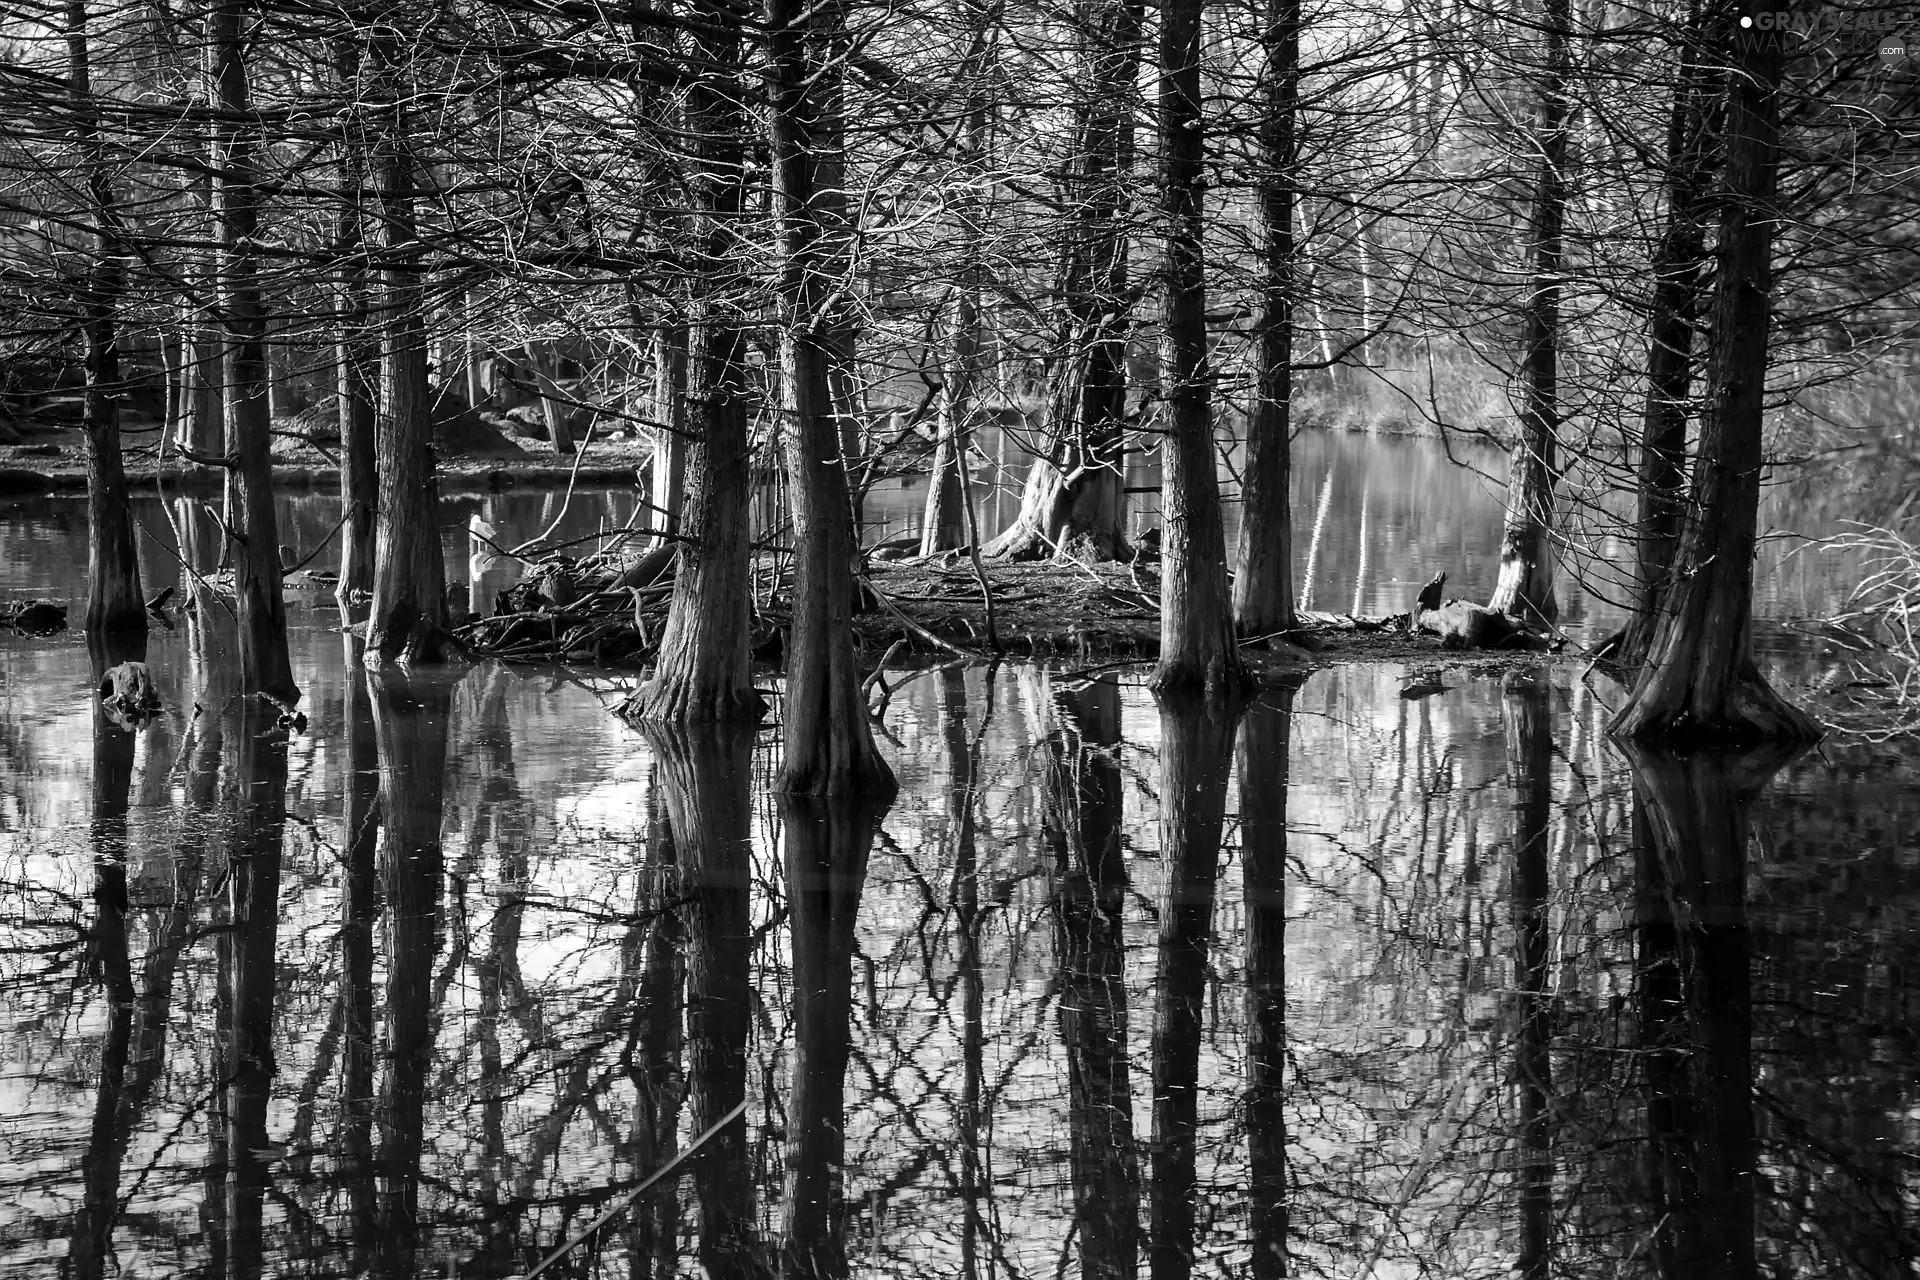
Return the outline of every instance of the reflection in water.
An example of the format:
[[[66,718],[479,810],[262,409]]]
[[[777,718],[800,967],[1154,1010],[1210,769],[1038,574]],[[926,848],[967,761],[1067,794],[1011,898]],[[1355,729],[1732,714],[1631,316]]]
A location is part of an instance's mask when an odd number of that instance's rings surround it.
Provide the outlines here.
[[[904,790],[885,815],[770,799],[770,735],[624,727],[601,710],[618,690],[498,667],[365,674],[337,632],[300,633],[312,730],[290,739],[260,703],[231,696],[227,617],[216,601],[146,647],[167,710],[135,736],[95,717],[90,678],[113,655],[66,643],[0,649],[0,1267],[10,1277],[519,1275],[744,1102],[739,1116],[567,1261],[574,1275],[772,1277],[1496,1276],[1908,1275],[1915,1257],[1912,1190],[1920,802],[1911,747],[1834,745],[1806,760],[1623,757],[1596,731],[1606,712],[1568,673],[1449,674],[1447,693],[1409,702],[1397,670],[1334,668],[1267,695],[1234,723],[1156,706],[1141,688],[1020,668],[929,671],[901,687],[886,717]]]

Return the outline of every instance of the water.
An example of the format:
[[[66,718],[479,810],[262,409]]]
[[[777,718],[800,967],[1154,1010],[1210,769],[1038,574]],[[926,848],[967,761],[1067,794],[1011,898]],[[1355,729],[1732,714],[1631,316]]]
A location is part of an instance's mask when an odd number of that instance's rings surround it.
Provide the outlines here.
[[[787,1254],[792,1273],[868,1276],[1239,1275],[1414,1276],[1911,1276],[1918,1260],[1920,793],[1912,744],[1829,743],[1797,759],[1627,759],[1602,733],[1616,692],[1572,667],[1505,675],[1446,669],[1442,694],[1405,699],[1409,666],[1332,667],[1267,697],[1233,726],[1164,713],[1140,687],[1013,666],[924,672],[894,695],[882,744],[903,786],[885,813],[784,804],[767,794],[778,736],[644,735],[606,713],[620,682],[556,671],[359,672],[319,591],[294,599],[294,660],[311,723],[293,735],[222,691],[230,659],[214,629],[153,633],[148,648],[167,711],[137,736],[95,718],[83,641],[0,639],[0,1272],[12,1275],[521,1275],[743,1101],[744,1114],[563,1265],[574,1275],[752,1275]],[[1463,503],[1421,530],[1444,486],[1376,477],[1366,520],[1414,558],[1475,548],[1494,504]],[[76,504],[5,512],[6,593],[69,588],[83,543]],[[1357,513],[1322,532],[1329,593],[1355,590]],[[318,499],[291,498],[303,551],[332,525]],[[569,516],[581,534],[625,517],[613,494]],[[518,495],[489,510],[529,529],[543,499]]]

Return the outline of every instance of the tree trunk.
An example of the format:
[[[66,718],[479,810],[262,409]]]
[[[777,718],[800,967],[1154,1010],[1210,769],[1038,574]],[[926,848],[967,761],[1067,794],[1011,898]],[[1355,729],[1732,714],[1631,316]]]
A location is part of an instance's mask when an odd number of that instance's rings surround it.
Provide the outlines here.
[[[1252,704],[1242,722],[1238,762],[1245,918],[1247,1062],[1246,1110],[1251,1271],[1254,1280],[1284,1280],[1288,1264],[1289,1188],[1286,1112],[1286,881],[1290,727],[1295,686],[1288,685]]]
[[[1652,1260],[1662,1276],[1723,1276],[1743,1280],[1757,1276],[1754,1233],[1757,1202],[1750,925],[1745,904],[1750,807],[1773,775],[1799,753],[1796,746],[1766,746],[1748,753],[1700,752],[1679,756],[1629,743],[1624,750],[1633,775],[1638,1002],[1648,1137],[1646,1174],[1653,1222]]]
[[[1159,125],[1163,171],[1163,213],[1166,237],[1162,332],[1163,424],[1163,555],[1161,652],[1151,685],[1166,694],[1200,692],[1210,699],[1236,697],[1251,683],[1236,646],[1212,428],[1203,255],[1204,126],[1200,85],[1203,4],[1198,0],[1170,0],[1161,7]]]
[[[92,93],[88,17],[85,0],[69,0],[66,10],[69,85],[76,139],[85,164],[91,258],[79,304],[85,320],[85,390],[83,416],[87,453],[88,530],[88,596],[84,628],[89,632],[146,631],[147,623],[122,453],[116,394],[120,389],[117,320],[124,280],[109,163],[102,150]]]
[[[1778,113],[1785,33],[1728,28],[1732,73],[1727,82],[1724,199],[1721,214],[1703,414],[1684,531],[1646,661],[1611,731],[1619,737],[1687,743],[1811,740],[1821,732],[1810,718],[1778,697],[1758,671],[1751,653],[1752,563],[1755,552],[1762,452],[1762,424],[1772,284],[1771,245],[1777,195]]]
[[[846,1111],[844,1090],[851,1045],[852,964],[856,921],[871,843],[885,809],[864,798],[788,795],[781,799],[793,968],[792,1080],[787,1105],[786,1172],[779,1274],[783,1280],[825,1280],[847,1276],[845,1172]]]
[[[1686,438],[1702,283],[1707,264],[1705,232],[1710,200],[1713,79],[1699,46],[1704,34],[1697,5],[1693,3],[1683,36],[1681,77],[1672,106],[1667,143],[1666,222],[1653,259],[1647,364],[1648,388],[1638,475],[1636,561],[1633,585],[1633,617],[1614,660],[1620,669],[1633,672],[1644,661],[1685,518]]]
[[[1186,1280],[1193,1268],[1198,1190],[1196,1168],[1200,1043],[1203,1029],[1213,910],[1226,801],[1238,714],[1213,702],[1162,695],[1159,700],[1162,756],[1161,856],[1166,878],[1159,916],[1156,1012],[1152,1042],[1151,1236],[1149,1254],[1152,1280]]]
[[[1260,190],[1264,279],[1258,353],[1258,395],[1250,418],[1242,485],[1242,517],[1232,589],[1235,625],[1243,637],[1291,632],[1296,624],[1291,565],[1290,459],[1293,311],[1297,295],[1294,225],[1297,176],[1295,145],[1299,82],[1300,0],[1268,0],[1265,32],[1265,97],[1260,136],[1263,166]]]
[[[1064,182],[1064,202],[1071,210],[1059,277],[1061,357],[1049,398],[1055,453],[1034,459],[1014,521],[982,550],[988,558],[1022,560],[1054,556],[1094,560],[1131,559],[1125,535],[1126,350],[1134,309],[1129,267],[1131,197],[1134,185],[1136,87],[1143,48],[1141,0],[1086,0],[1074,19],[1088,53],[1082,68],[1086,97],[1076,105],[1078,142]]]
[[[652,443],[649,527],[668,535],[680,533],[687,492],[689,401],[704,405],[704,396],[730,394],[713,390],[715,383],[703,381],[690,397],[688,377],[698,339],[691,340],[686,326],[662,318],[653,336],[654,370]],[[700,138],[709,161],[722,165],[741,150],[736,140],[739,124],[717,90],[696,79],[688,94],[703,93],[704,115],[714,126],[735,131],[718,135],[705,132],[705,126],[694,123],[696,107],[690,101],[687,107],[689,132]],[[711,210],[715,219],[738,214],[740,202],[736,186],[724,171],[709,171],[700,194],[712,201]],[[737,83],[737,53],[721,66],[728,68],[726,83]],[[708,253],[723,251],[716,238],[721,229],[716,225],[708,232]],[[711,424],[710,413],[700,413]]]
[[[1554,1095],[1552,1066],[1553,994],[1550,986],[1551,940],[1548,855],[1552,808],[1552,690],[1544,670],[1509,673],[1503,683],[1506,746],[1515,820],[1513,888],[1517,991],[1514,1077],[1519,1092],[1519,1183],[1521,1228],[1516,1273],[1523,1280],[1544,1280],[1550,1273],[1553,1214]]]
[[[390,101],[380,146],[380,187],[388,263],[384,284],[382,347],[382,398],[375,428],[378,481],[374,583],[367,656],[370,667],[388,660],[433,660],[441,656],[445,632],[445,571],[438,525],[438,497],[427,376],[424,284],[414,212],[415,166],[409,150],[406,108]],[[377,43],[373,54],[386,91],[397,98],[403,89],[395,51]]]
[[[674,397],[691,406],[691,440],[674,435],[674,451],[685,459],[687,490],[683,509],[689,541],[679,543],[673,594],[653,676],[622,710],[638,718],[665,721],[755,721],[765,705],[751,681],[751,446],[745,378],[746,338],[726,301],[696,296],[692,301],[694,320],[686,351],[663,353],[660,359],[685,361],[681,382],[691,373],[691,394]],[[701,59],[711,70],[688,86],[685,109],[688,133],[699,140],[692,193],[701,221],[703,262],[693,286],[728,275],[734,226],[744,206],[745,115],[739,106],[742,46],[738,19],[729,17],[697,35]],[[664,461],[656,451],[654,489],[658,502]]]
[[[1081,690],[1055,694],[1062,725],[1049,739],[1042,828],[1053,862],[1052,922],[1059,973],[1059,1031],[1067,1059],[1069,1094],[1069,1153],[1076,1228],[1085,1280],[1133,1280],[1138,1263],[1140,1179],[1133,1126],[1125,964],[1124,913],[1129,883],[1121,843],[1124,785],[1114,752],[1120,744],[1121,710],[1118,684],[1102,679]]]
[[[454,679],[444,671],[421,676],[378,669],[367,674],[380,761],[381,809],[387,827],[381,880],[388,913],[385,1043],[387,1068],[378,1099],[383,1128],[377,1158],[384,1184],[376,1207],[379,1229],[375,1274],[412,1275],[420,1239],[418,1206],[427,1090],[433,1051],[433,966],[441,945],[439,916],[444,860],[441,830]]]
[[[795,562],[784,725],[785,761],[776,787],[787,794],[892,796],[897,784],[873,742],[851,630],[854,554],[847,478],[828,388],[829,336],[814,327],[826,304],[828,255],[822,209],[816,197],[817,106],[810,94],[817,76],[827,73],[808,56],[819,40],[815,25],[839,21],[838,8],[809,9],[797,0],[768,0],[770,125],[781,247],[781,293],[785,314],[781,336],[782,379],[788,420],[782,434],[791,486]]]
[[[341,210],[338,225],[342,266],[336,306],[337,413],[340,437],[341,502],[344,519],[336,597],[344,620],[350,617],[349,609],[372,592],[378,488],[375,445],[379,368],[379,343],[373,327],[369,274],[365,265],[366,234],[364,208],[369,149],[365,120],[356,112],[342,126],[340,149]],[[337,78],[346,87],[357,83],[361,62],[357,45],[344,39],[336,47]]]
[[[1569,131],[1566,97],[1569,70],[1570,0],[1543,0],[1544,57],[1533,141],[1540,155],[1530,221],[1531,280],[1523,309],[1521,438],[1512,452],[1498,579],[1488,607],[1533,624],[1550,624],[1557,618],[1552,537],[1557,434],[1559,426],[1558,363]]]
[[[644,732],[657,759],[677,851],[686,965],[686,1036],[689,1125],[694,1133],[705,1132],[746,1098],[752,1007],[750,963],[753,930],[750,856],[753,733],[746,726],[649,724]],[[691,1157],[697,1220],[699,1264],[713,1280],[750,1280],[765,1273],[758,1243],[746,1119],[739,1116]]]

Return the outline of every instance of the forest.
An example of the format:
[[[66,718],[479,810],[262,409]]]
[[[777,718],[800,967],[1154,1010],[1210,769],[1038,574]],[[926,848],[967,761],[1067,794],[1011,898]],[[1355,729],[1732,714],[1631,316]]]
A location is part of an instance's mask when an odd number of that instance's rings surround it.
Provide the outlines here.
[[[1905,1274],[1913,1259],[1915,860],[1920,454],[1920,12],[1900,5],[1710,0],[630,0],[9,0],[0,15],[0,1015],[0,1264],[38,1275],[937,1276],[1450,1275]]]

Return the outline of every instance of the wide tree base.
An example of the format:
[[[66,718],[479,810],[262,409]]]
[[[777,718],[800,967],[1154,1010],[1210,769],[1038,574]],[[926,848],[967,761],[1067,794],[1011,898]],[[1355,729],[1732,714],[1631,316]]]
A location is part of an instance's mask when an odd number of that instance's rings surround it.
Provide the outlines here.
[[[767,704],[765,698],[753,688],[725,688],[672,677],[661,677],[647,681],[625,699],[616,709],[616,714],[625,719],[638,722],[666,724],[756,724],[763,718]]]
[[[1149,680],[1149,690],[1167,699],[1196,699],[1204,702],[1233,705],[1253,695],[1259,689],[1259,683],[1241,660],[1237,649],[1228,649],[1206,661],[1161,659]]]
[[[1611,736],[1683,751],[1706,747],[1746,746],[1771,742],[1813,742],[1823,736],[1825,730],[1807,714],[1781,697],[1752,663],[1745,663],[1725,688],[1705,693],[1657,671],[1646,676],[1608,730]]]

